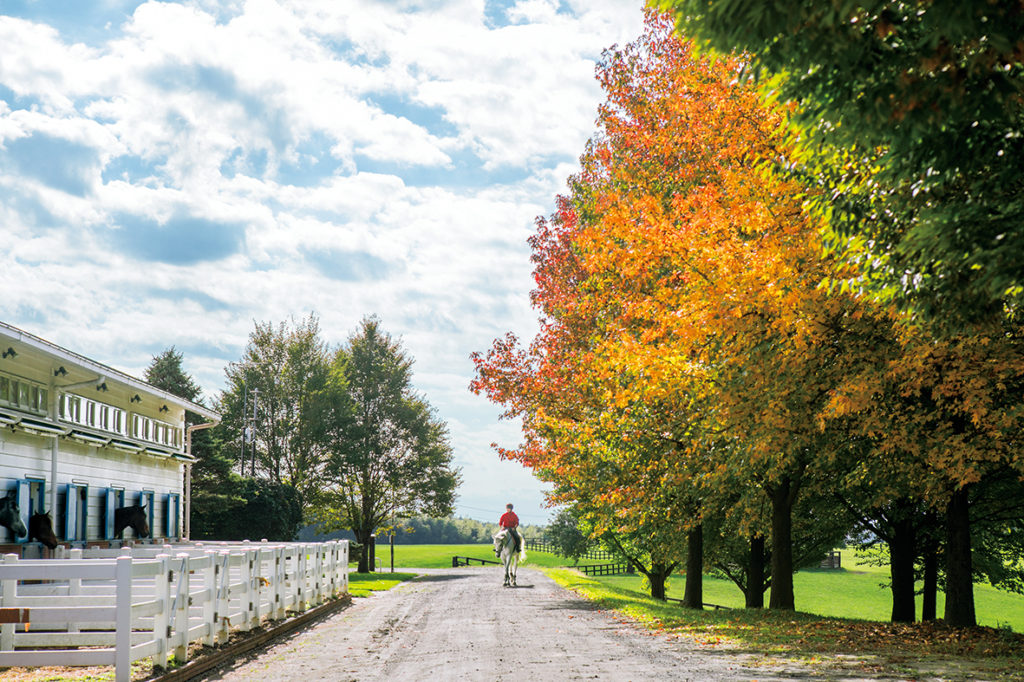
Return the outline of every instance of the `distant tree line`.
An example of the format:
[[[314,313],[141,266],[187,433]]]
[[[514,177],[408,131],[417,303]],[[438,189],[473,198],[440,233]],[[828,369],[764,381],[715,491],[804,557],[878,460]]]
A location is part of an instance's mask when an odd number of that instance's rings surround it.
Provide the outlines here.
[[[497,523],[491,523],[465,518],[412,517],[397,520],[394,526],[395,544],[470,544],[489,543],[500,528]],[[308,527],[301,531],[299,537],[304,540],[312,540],[355,539],[351,531],[339,530],[327,533],[318,533],[315,527]],[[525,538],[538,538],[544,535],[546,526],[523,524],[518,527]],[[378,535],[376,541],[378,545],[389,543],[389,529],[385,528]]]

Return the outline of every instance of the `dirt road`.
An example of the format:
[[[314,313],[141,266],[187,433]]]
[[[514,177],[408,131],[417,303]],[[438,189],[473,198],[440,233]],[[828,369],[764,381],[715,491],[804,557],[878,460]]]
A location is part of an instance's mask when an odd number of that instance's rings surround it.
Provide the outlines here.
[[[535,682],[554,680],[751,680],[792,679],[792,673],[745,667],[749,660],[738,654],[698,650],[685,641],[651,634],[566,591],[538,571],[521,569],[518,588],[502,588],[500,569],[487,567],[436,570],[387,592],[356,600],[350,608],[253,656],[236,661],[232,667],[206,676],[205,680],[362,680],[511,680]]]

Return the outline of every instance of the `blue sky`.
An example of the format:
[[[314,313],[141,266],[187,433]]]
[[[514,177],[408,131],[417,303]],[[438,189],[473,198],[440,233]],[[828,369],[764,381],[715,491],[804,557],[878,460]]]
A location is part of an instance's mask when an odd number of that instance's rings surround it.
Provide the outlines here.
[[[532,284],[527,240],[536,217],[550,212],[590,134],[601,94],[593,74],[603,48],[633,40],[641,30],[642,3],[619,0],[223,1],[168,2],[0,0],[0,311],[0,320],[138,376],[154,354],[173,345],[185,354],[186,368],[213,398],[223,386],[225,365],[239,358],[256,320],[278,322],[317,313],[326,341],[340,345],[366,314],[376,314],[416,360],[415,383],[448,425],[463,478],[456,514],[489,520],[513,500],[524,522],[544,523],[543,486],[518,464],[500,461],[489,445],[518,443],[518,425],[497,420],[498,409],[466,390],[473,370],[468,355],[510,330],[529,339],[537,323],[527,297]]]

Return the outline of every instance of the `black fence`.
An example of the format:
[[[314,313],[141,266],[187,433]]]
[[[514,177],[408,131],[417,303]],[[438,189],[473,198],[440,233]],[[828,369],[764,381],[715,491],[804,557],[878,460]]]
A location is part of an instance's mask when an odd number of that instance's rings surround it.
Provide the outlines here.
[[[452,561],[452,567],[467,566],[471,566],[475,562],[481,565],[503,565],[498,561],[462,556],[453,556]]]
[[[561,554],[553,543],[544,538],[528,538],[526,541],[526,550],[541,551],[556,554]],[[605,550],[598,548],[588,550],[581,558],[593,560],[611,560],[616,558],[616,556]]]
[[[618,563],[616,564],[584,565],[571,567],[580,571],[589,576],[604,576],[626,574],[633,574],[634,570],[633,565],[626,563]]]
[[[841,560],[841,553],[838,551],[831,551],[820,563],[819,567],[823,569],[842,569]]]
[[[729,609],[732,607],[710,603],[704,602],[702,607],[708,608],[712,608],[715,610],[725,609]],[[673,602],[683,604],[683,600],[678,598],[666,597],[665,601],[669,602]]]

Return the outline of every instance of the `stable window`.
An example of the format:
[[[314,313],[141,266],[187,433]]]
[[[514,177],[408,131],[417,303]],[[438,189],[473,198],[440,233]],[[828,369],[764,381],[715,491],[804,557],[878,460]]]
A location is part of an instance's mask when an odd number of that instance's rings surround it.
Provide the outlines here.
[[[125,411],[117,408],[111,408],[111,423],[110,430],[121,435],[126,435],[127,420]]]
[[[71,541],[86,541],[87,535],[88,485],[80,482],[73,482],[66,486],[64,539]]]
[[[180,539],[180,516],[181,512],[180,497],[179,493],[168,493],[166,499],[166,537],[172,539]]]
[[[154,523],[155,516],[154,493],[152,490],[145,490],[138,493],[138,504],[144,507],[146,518],[150,531],[151,539],[158,535],[157,528]]]
[[[17,498],[22,520],[26,528],[28,528],[30,518],[33,514],[45,512],[45,479],[27,478],[18,481]],[[28,542],[29,536],[27,535],[17,541],[21,543]]]
[[[104,514],[103,533],[104,539],[114,539],[115,517],[115,509],[125,506],[125,490],[121,487],[111,487],[106,489],[104,496]]]
[[[69,394],[65,394],[60,402],[60,407],[59,414],[62,419],[75,423],[81,423],[81,410],[82,398]]]

